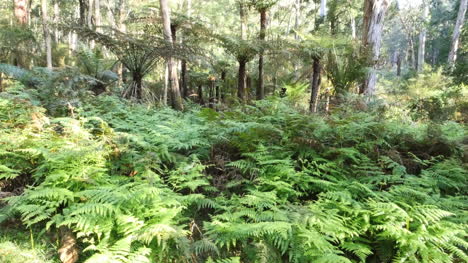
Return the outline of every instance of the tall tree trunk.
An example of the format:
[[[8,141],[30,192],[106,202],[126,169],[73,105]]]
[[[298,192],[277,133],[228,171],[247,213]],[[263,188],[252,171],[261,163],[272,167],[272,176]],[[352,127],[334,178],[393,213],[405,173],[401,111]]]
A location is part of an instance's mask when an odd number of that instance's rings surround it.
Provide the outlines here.
[[[54,12],[53,21],[55,24],[58,24],[60,19],[60,9],[57,0],[55,0],[54,3],[53,8]],[[60,35],[60,31],[59,31],[57,26],[55,26],[54,31],[54,41],[55,43],[59,43]]]
[[[182,96],[185,100],[188,96],[189,92],[187,82],[187,62],[184,58],[181,62],[181,82]]]
[[[114,21],[114,27],[122,32],[126,33],[126,26],[124,22],[125,20],[124,11],[126,7],[126,0],[118,0],[115,8],[113,9],[116,9],[112,20],[110,21]],[[123,73],[124,71],[124,67],[122,63],[118,63],[117,73],[119,78],[118,81],[119,85],[122,85],[124,81],[123,82],[124,77]],[[111,8],[110,5],[107,5],[109,12],[113,13]]]
[[[79,0],[79,4],[80,18],[80,24],[83,25],[87,25],[87,11],[88,9],[87,0]]]
[[[426,38],[427,30],[427,25],[425,24],[421,30],[419,37],[418,59],[417,66],[417,71],[420,72],[424,69],[425,55]],[[429,3],[426,3],[427,0],[422,2],[424,6],[423,15],[423,20],[426,24],[428,19],[429,13]]]
[[[182,59],[181,62],[181,84],[182,96],[184,99],[188,98],[189,92],[187,76],[187,61],[184,59]],[[189,19],[191,16],[191,0],[186,0],[186,14]],[[182,41],[184,40],[182,37]]]
[[[299,39],[299,36],[296,31],[299,30],[301,14],[301,0],[296,0],[295,3],[295,20],[294,29],[296,30],[295,33],[294,37],[296,40]]]
[[[0,92],[3,92],[3,75],[0,71]]]
[[[297,32],[299,31],[301,14],[301,0],[296,0],[295,3],[295,12],[294,37],[295,40],[299,40],[299,36]],[[291,60],[293,61],[294,75],[296,79],[299,78],[299,66],[296,60]]]
[[[214,78],[210,81],[209,94],[209,99],[208,97],[209,103],[208,107],[213,109],[214,108],[215,98],[215,82]]]
[[[318,97],[320,90],[320,73],[321,69],[320,60],[319,58],[314,58],[313,61],[313,71],[310,82],[311,89],[310,110],[311,113],[317,113]]]
[[[204,105],[203,92],[203,87],[200,83],[200,85],[198,85],[198,101],[200,105]]]
[[[226,72],[224,69],[221,73],[221,78],[222,84],[220,92],[220,103],[224,102],[225,94],[227,92],[228,86],[227,88],[226,76]]]
[[[374,95],[375,93],[377,78],[377,64],[380,54],[381,41],[383,32],[383,26],[385,14],[388,8],[390,0],[365,0],[364,11],[363,45],[366,52],[370,52],[370,58],[369,65],[371,68],[364,82],[363,88],[360,92],[368,95]]]
[[[261,100],[264,99],[265,94],[264,89],[264,79],[263,75],[264,71],[263,69],[264,59],[264,54],[263,50],[262,50],[259,55],[259,62],[258,69],[259,71],[257,89],[256,96],[257,100]],[[267,13],[267,9],[261,9],[260,12],[260,32],[259,37],[260,41],[265,41],[266,33]]]
[[[458,14],[456,22],[453,33],[451,46],[448,58],[448,62],[450,67],[453,67],[456,61],[457,57],[457,52],[459,45],[459,40],[461,31],[464,24],[465,16],[467,10],[467,6],[468,0],[460,0],[460,5]]]
[[[101,32],[100,25],[101,27],[101,1],[99,0],[94,0],[95,7],[94,8],[94,19],[96,30],[97,32]]]
[[[46,53],[47,68],[51,70],[53,66],[52,63],[52,51],[51,36],[50,32],[48,19],[49,19],[47,11],[47,0],[41,0],[41,4],[42,20],[44,36]]]
[[[411,36],[408,36],[409,40],[409,47],[410,59],[411,61],[410,66],[412,69],[416,69],[416,62],[417,64],[415,53],[415,47],[414,43],[413,36],[409,35]]]
[[[437,62],[438,54],[439,56],[439,51],[438,47],[435,46],[437,45],[433,45],[433,50],[431,62],[432,66],[435,66]]]
[[[171,104],[174,109],[179,110],[183,110],[183,105],[179,86],[176,61],[170,56],[167,60],[169,71],[169,78],[170,92]],[[173,41],[171,29],[170,12],[167,0],[160,0],[160,11],[163,22],[163,26],[164,36],[165,40],[173,46]]]
[[[357,38],[356,31],[356,23],[354,15],[351,15],[350,25],[351,29],[351,33],[352,39],[356,39]]]
[[[240,101],[245,101],[245,97],[246,81],[246,61],[242,60],[240,61],[239,62],[238,83],[238,90],[237,94]]]
[[[169,66],[167,62],[165,66],[164,82],[163,99],[163,105],[166,106],[168,105],[168,99],[169,81]]]
[[[241,40],[245,40],[247,36],[247,18],[245,12],[245,6],[243,2],[241,0],[239,3],[240,25]]]
[[[251,99],[250,95],[251,97],[252,85],[252,79],[251,75],[247,72],[246,73],[246,94],[245,92],[246,101],[250,101]]]
[[[401,56],[400,52],[398,52],[397,57],[396,66],[397,64],[397,76],[401,76]]]
[[[27,1],[25,0],[14,0],[14,14],[18,23],[22,25],[26,25],[28,22],[28,12]]]
[[[93,14],[94,0],[88,0],[88,4],[87,5],[88,7],[87,12],[88,10],[87,17],[87,24],[88,28],[92,29],[93,27]]]
[[[93,24],[93,20],[94,0],[88,0],[88,7],[87,22],[88,28],[93,30],[94,28]],[[94,39],[91,39],[89,42],[89,47],[92,49],[94,49],[95,45],[95,43]]]

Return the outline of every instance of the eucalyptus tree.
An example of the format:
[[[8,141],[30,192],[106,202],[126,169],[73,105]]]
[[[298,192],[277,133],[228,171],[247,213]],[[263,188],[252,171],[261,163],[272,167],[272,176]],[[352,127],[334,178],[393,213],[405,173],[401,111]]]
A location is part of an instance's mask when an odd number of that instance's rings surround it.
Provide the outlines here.
[[[255,8],[260,14],[260,27],[259,38],[260,42],[264,42],[266,37],[267,21],[267,11],[279,0],[252,0],[252,4]],[[259,52],[258,73],[258,81],[257,85],[256,96],[257,100],[263,99],[265,95],[264,80],[263,73],[264,75],[264,51],[262,47]]]
[[[168,56],[167,61],[169,73],[169,80],[170,90],[171,104],[174,109],[179,110],[183,110],[183,106],[182,99],[179,86],[177,70],[177,64],[172,56]],[[167,0],[160,0],[160,11],[161,17],[163,21],[163,30],[164,38],[168,45],[172,47],[174,46],[173,33],[172,35],[170,16],[170,11]]]
[[[369,95],[374,95],[377,81],[377,63],[379,59],[382,35],[385,15],[391,1],[392,0],[365,0],[364,9],[363,36],[362,43],[369,59],[369,64],[370,70],[364,82],[363,87],[360,92]]]
[[[457,52],[459,45],[459,41],[462,28],[464,24],[466,11],[467,11],[468,0],[460,0],[460,4],[456,22],[453,32],[452,40],[449,54],[448,59],[449,67],[453,67],[457,58]]]
[[[41,0],[41,13],[43,29],[45,45],[46,53],[46,60],[47,68],[52,69],[53,65],[52,64],[52,45],[49,21],[47,0]]]
[[[423,23],[419,36],[418,56],[417,65],[417,72],[421,72],[424,67],[425,59],[426,39],[428,22],[429,10],[429,5],[428,0],[423,0],[422,3],[422,10],[423,8],[422,17],[422,23]]]

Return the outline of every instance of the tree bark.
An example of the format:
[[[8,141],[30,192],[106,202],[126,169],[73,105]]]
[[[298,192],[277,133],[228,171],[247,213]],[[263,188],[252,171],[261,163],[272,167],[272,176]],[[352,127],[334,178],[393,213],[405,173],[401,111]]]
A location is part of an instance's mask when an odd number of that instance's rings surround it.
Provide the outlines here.
[[[97,32],[101,32],[100,25],[101,27],[101,9],[100,11],[101,4],[100,0],[94,0],[95,7],[94,10],[94,18],[96,30]]]
[[[80,18],[80,24],[83,25],[87,25],[87,11],[88,9],[87,0],[79,0],[79,4]]]
[[[167,62],[165,66],[164,82],[163,99],[163,105],[166,106],[168,105],[168,99],[169,81],[169,66]]]
[[[208,97],[209,103],[208,107],[214,109],[215,97],[215,80],[211,80],[210,82],[209,95],[209,99]]]
[[[41,4],[42,20],[44,36],[45,45],[46,53],[46,59],[47,67],[48,69],[52,69],[53,65],[52,64],[52,54],[51,37],[48,19],[49,19],[47,11],[47,0],[41,0]]]
[[[185,59],[181,61],[181,82],[182,96],[185,100],[188,96],[189,92],[187,82],[187,62]]]
[[[452,38],[451,46],[448,58],[448,63],[450,67],[453,67],[456,61],[457,57],[457,53],[459,45],[459,40],[462,28],[464,24],[465,16],[467,10],[467,6],[468,0],[460,0],[460,5],[458,14],[456,22],[453,33]]]
[[[221,97],[220,86],[218,85],[216,85],[215,92],[215,104],[219,105],[221,102]]]
[[[258,69],[259,71],[257,89],[256,95],[257,100],[261,100],[264,99],[265,94],[264,89],[264,79],[263,74],[264,54],[263,50],[262,50],[259,55],[259,62]],[[259,37],[260,41],[265,41],[266,33],[267,14],[267,10],[265,9],[261,9],[260,12],[260,32]]]
[[[426,37],[427,31],[427,25],[424,25],[419,35],[419,43],[418,54],[417,71],[420,72],[424,69],[425,56]],[[424,7],[423,14],[423,19],[424,23],[427,23],[427,21],[429,14],[429,4],[424,1],[423,2]]]
[[[356,33],[356,23],[355,18],[352,14],[350,22],[351,32],[352,39],[356,39],[357,38]]]
[[[225,93],[227,92],[228,86],[227,88],[226,76],[227,72],[223,70],[221,73],[221,77],[222,85],[220,91],[220,103],[222,103],[223,102],[225,98]]]
[[[55,0],[54,3],[53,7],[54,9],[54,13],[53,22],[57,25],[60,19],[59,17],[60,15],[60,9],[57,0]],[[60,32],[58,29],[58,27],[55,27],[54,32],[54,42],[59,44]]]
[[[240,22],[241,39],[244,40],[246,39],[247,35],[247,24],[245,11],[245,7],[243,2],[239,2],[239,6]]]
[[[409,35],[408,38],[409,46],[410,60],[411,60],[410,65],[411,69],[416,69],[416,64],[417,62],[415,56],[415,48],[414,43],[413,36]]]
[[[0,92],[3,92],[3,75],[0,71]]]
[[[397,55],[397,59],[396,63],[397,67],[397,76],[401,76],[401,55],[399,52]]]
[[[313,71],[310,84],[311,88],[310,111],[312,113],[317,113],[318,97],[320,90],[320,73],[321,69],[320,60],[319,58],[314,58],[313,61]]]
[[[88,7],[87,22],[88,28],[92,30],[94,29],[93,22],[93,16],[94,0],[88,0]],[[92,49],[94,49],[95,45],[95,43],[94,39],[90,39],[92,40],[89,40],[89,47]]]
[[[203,87],[204,86],[200,85],[198,87],[198,101],[200,105],[204,105],[203,92]]]
[[[239,61],[238,81],[238,90],[237,94],[240,101],[245,101],[245,97],[246,81],[246,61]]]
[[[183,105],[179,86],[176,61],[172,57],[168,57],[167,61],[169,72],[169,80],[170,92],[171,104],[174,109],[179,110],[183,110]],[[160,11],[163,22],[163,26],[164,36],[165,40],[173,47],[173,41],[171,29],[170,12],[167,0],[160,0]]]
[[[365,0],[364,11],[363,45],[366,52],[370,52],[370,60],[369,62],[370,70],[365,79],[361,93],[371,96],[375,94],[377,78],[377,64],[380,54],[380,50],[383,31],[383,26],[385,14],[391,0]]]
[[[294,33],[294,37],[297,41],[299,38],[299,36],[296,31],[299,30],[301,14],[301,0],[296,0],[295,3],[295,22],[294,27],[295,31]]]
[[[28,12],[27,1],[25,0],[14,0],[14,14],[18,23],[22,25],[26,25],[28,22]]]

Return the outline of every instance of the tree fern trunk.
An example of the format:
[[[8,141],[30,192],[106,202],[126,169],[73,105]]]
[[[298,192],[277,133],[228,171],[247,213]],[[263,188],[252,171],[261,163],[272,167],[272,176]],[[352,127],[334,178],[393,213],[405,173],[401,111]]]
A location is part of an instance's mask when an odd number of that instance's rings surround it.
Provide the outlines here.
[[[314,58],[313,65],[313,72],[311,78],[311,91],[310,108],[310,112],[312,113],[316,113],[317,111],[318,97],[320,89],[320,75],[321,67],[319,58]]]
[[[237,94],[240,101],[245,101],[245,97],[246,81],[246,61],[239,61],[238,80],[238,89]]]
[[[198,101],[200,105],[204,105],[203,92],[203,87],[204,86],[200,85],[198,87]]]
[[[187,62],[184,58],[181,63],[181,82],[182,96],[185,100],[188,96],[188,92],[189,93],[188,89],[187,80]]]

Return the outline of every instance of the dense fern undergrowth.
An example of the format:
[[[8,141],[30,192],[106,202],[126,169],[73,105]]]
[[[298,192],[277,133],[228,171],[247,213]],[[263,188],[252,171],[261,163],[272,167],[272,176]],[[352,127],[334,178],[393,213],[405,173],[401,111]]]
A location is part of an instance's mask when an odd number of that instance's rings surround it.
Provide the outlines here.
[[[463,151],[466,127],[453,122],[439,123],[415,123],[387,117],[384,111],[378,109],[365,112],[354,110],[351,101],[327,116],[306,115],[299,112],[284,99],[277,98],[218,112],[192,105],[183,113],[164,108],[155,108],[133,104],[112,96],[98,96],[63,116],[50,116],[25,93],[14,91],[3,93],[0,99],[0,186],[4,193],[11,193],[1,202],[0,219],[4,229],[21,223],[31,234],[44,240],[55,240],[60,227],[66,226],[76,234],[80,251],[80,262],[417,262],[467,262],[467,168]]]

